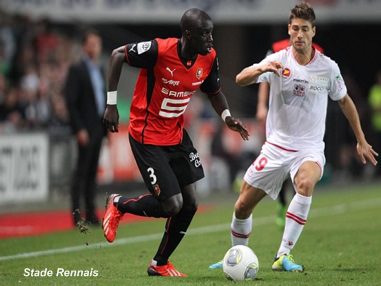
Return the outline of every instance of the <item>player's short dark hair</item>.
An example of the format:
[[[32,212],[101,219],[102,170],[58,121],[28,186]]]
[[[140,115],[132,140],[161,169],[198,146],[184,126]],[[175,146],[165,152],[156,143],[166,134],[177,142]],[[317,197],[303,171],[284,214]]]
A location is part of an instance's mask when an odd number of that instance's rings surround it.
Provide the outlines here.
[[[211,20],[210,16],[205,12],[204,11],[197,8],[192,8],[185,11],[181,19],[180,24],[181,32],[183,33],[187,30],[191,30],[195,27],[195,22],[201,19],[202,20]]]
[[[303,19],[310,22],[313,25],[311,26],[315,26],[315,19],[316,19],[314,10],[313,9],[308,3],[304,2],[301,3],[296,5],[295,6],[291,11],[289,18],[289,25],[293,19],[298,18]]]

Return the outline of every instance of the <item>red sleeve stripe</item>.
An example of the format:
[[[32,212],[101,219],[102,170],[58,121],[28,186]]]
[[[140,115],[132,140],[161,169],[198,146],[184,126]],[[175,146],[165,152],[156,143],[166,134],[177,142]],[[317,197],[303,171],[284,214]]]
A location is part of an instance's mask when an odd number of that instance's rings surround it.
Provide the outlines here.
[[[286,217],[293,220],[298,223],[298,224],[303,225],[307,222],[306,220],[300,217],[296,216],[296,215],[289,212],[287,212],[286,215]]]
[[[250,233],[248,234],[244,234],[238,233],[232,230],[231,229],[231,233],[234,237],[241,238],[249,238]]]

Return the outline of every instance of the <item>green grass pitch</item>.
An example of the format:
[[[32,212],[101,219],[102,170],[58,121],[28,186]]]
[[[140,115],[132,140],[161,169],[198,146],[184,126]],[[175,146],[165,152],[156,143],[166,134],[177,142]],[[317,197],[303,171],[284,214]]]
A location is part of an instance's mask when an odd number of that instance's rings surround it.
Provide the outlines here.
[[[257,281],[247,281],[236,283],[226,280],[221,270],[208,270],[208,265],[221,259],[230,245],[229,226],[235,197],[231,195],[225,198],[219,195],[210,209],[196,215],[187,235],[170,259],[180,271],[190,275],[186,279],[176,278],[148,277],[145,269],[155,252],[160,240],[165,221],[162,219],[149,222],[122,225],[119,230],[117,240],[111,245],[106,243],[100,229],[93,229],[85,235],[75,230],[35,237],[0,240],[0,285],[136,285],[141,286],[198,285],[283,285],[381,285],[381,186],[374,185],[369,187],[355,186],[337,189],[330,187],[319,188],[315,191],[311,212],[303,233],[293,252],[296,261],[303,264],[307,270],[303,273],[275,273],[270,270],[274,255],[279,246],[282,233],[274,223],[276,204],[269,199],[265,199],[254,212],[254,226],[249,245],[259,257],[260,268]],[[68,270],[86,270],[99,273],[96,277],[57,277],[56,272],[61,268]],[[52,270],[52,277],[24,277],[25,268],[44,269]]]

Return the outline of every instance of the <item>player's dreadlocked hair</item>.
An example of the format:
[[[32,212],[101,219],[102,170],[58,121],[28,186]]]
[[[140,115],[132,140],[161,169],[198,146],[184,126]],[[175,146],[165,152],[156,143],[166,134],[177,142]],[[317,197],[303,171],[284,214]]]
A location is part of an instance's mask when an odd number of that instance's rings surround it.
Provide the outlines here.
[[[313,9],[308,3],[304,2],[301,3],[296,5],[291,11],[289,18],[289,24],[294,18],[298,18],[303,19],[308,21],[313,25],[311,26],[315,26],[315,19],[316,19],[314,10]]]

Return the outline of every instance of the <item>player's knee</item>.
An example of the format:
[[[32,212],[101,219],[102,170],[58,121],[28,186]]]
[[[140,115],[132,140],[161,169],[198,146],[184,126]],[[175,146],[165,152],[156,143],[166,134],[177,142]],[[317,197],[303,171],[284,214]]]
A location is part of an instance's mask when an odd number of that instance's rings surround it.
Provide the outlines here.
[[[308,196],[309,195],[311,195],[313,190],[315,186],[315,182],[311,179],[307,177],[305,177],[298,180],[298,182],[296,184],[297,189],[300,194]]]
[[[174,216],[180,212],[183,207],[183,200],[181,195],[175,195],[170,198],[163,203],[163,208],[169,217]]]
[[[180,211],[182,207],[183,206],[179,206],[181,205],[177,203],[173,204],[172,204],[165,209],[166,212],[169,217],[171,217],[177,215]]]

